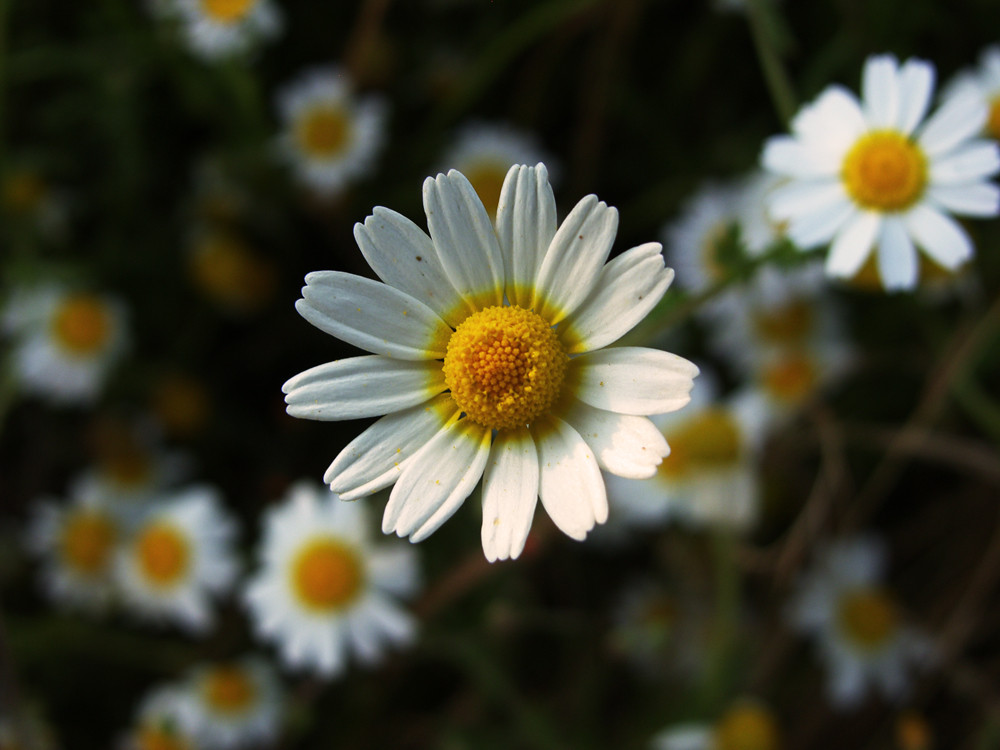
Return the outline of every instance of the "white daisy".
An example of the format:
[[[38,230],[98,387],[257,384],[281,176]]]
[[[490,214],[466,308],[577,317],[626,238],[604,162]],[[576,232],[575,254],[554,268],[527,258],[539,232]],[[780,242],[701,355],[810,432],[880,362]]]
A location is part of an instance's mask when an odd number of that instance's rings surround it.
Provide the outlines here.
[[[652,750],[777,750],[782,745],[778,723],[772,711],[760,702],[752,700],[741,700],[728,709],[714,724],[699,724],[693,723],[674,726],[657,735],[652,742]]]
[[[656,243],[643,244],[606,263],[617,228],[617,212],[592,195],[582,199],[557,230],[554,198],[544,165],[512,167],[505,182],[494,227],[468,180],[457,170],[425,180],[423,196],[431,236],[399,214],[380,207],[354,230],[361,251],[384,283],[333,271],[310,274],[296,309],[318,328],[374,354],[314,366],[284,384],[289,414],[302,418],[337,420],[385,415],[348,445],[326,470],[325,481],[344,499],[355,499],[393,485],[382,523],[383,531],[421,541],[453,514],[483,477],[482,545],[489,561],[518,556],[524,547],[538,497],[558,528],[578,541],[608,516],[602,469],[624,476],[649,477],[669,448],[646,415],[676,410],[687,403],[697,367],[674,354],[636,347],[601,349],[629,331],[659,301],[672,279]]]
[[[223,509],[218,493],[210,487],[190,487],[154,501],[117,557],[116,572],[124,602],[136,613],[149,619],[173,621],[194,632],[205,632],[213,621],[211,597],[223,594],[231,585],[238,571],[232,547],[236,529],[235,523]]]
[[[969,94],[952,98],[925,121],[933,90],[934,66],[922,60],[910,59],[900,66],[892,55],[869,57],[863,70],[862,101],[840,86],[829,86],[815,102],[803,108],[792,122],[793,135],[772,137],[765,145],[762,160],[765,167],[791,180],[771,194],[770,209],[774,219],[788,222],[789,239],[804,249],[831,243],[825,266],[829,276],[852,277],[877,245],[878,269],[886,289],[910,289],[918,282],[917,246],[944,268],[955,269],[974,254],[971,240],[949,213],[984,217],[995,216],[1000,208],[1000,189],[986,179],[1000,170],[1000,149],[997,144],[976,138],[989,114],[980,97]]]
[[[191,241],[188,265],[189,275],[201,293],[225,312],[238,316],[251,314],[259,310],[269,302],[274,295],[276,274],[274,266],[257,252],[233,230],[205,226],[195,233]]]
[[[345,70],[331,67],[310,69],[281,91],[278,97],[278,106],[284,130],[279,140],[279,147],[303,183],[318,193],[332,195],[339,193],[351,182],[364,175],[370,170],[384,138],[385,108],[381,100],[371,95],[359,100],[352,92],[352,84]]]
[[[925,661],[929,654],[927,639],[906,623],[897,601],[884,585],[885,549],[872,537],[857,537],[839,541],[824,551],[813,568],[802,576],[789,611],[792,624],[800,631],[814,637],[828,671],[828,690],[835,703],[844,706],[859,703],[870,686],[880,689],[887,697],[899,697],[906,691],[908,666]]]
[[[369,539],[366,508],[361,504],[340,502],[324,488],[303,481],[291,489],[285,502],[267,513],[259,556],[261,567],[249,581],[243,595],[251,612],[255,631],[260,637],[277,643],[283,660],[288,666],[313,670],[327,677],[343,672],[349,652],[364,663],[378,662],[387,646],[408,643],[414,637],[416,622],[395,600],[413,593],[417,584],[417,568],[412,549],[400,546],[374,546]]]
[[[984,129],[985,134],[1000,141],[1000,45],[992,45],[981,51],[978,69],[963,71],[956,76],[943,92],[943,99],[947,100],[953,97],[970,95],[978,97],[989,110]]]
[[[14,339],[12,364],[22,389],[59,403],[89,402],[96,399],[110,368],[122,354],[126,343],[124,307],[112,297],[86,292],[72,291],[53,285],[14,290],[3,313],[3,327]]]
[[[263,41],[274,37],[281,32],[282,17],[278,6],[271,0],[164,0],[161,4],[161,12],[179,17],[183,25],[187,43],[193,53],[206,60],[213,60],[245,53]]]
[[[277,675],[267,662],[257,657],[247,657],[236,661],[204,665],[196,668],[186,684],[182,700],[184,726],[201,748],[226,750],[233,747],[271,745],[277,737],[283,712],[283,690]]]
[[[184,687],[176,685],[162,685],[152,690],[145,696],[140,704],[134,724],[120,743],[121,750],[198,750],[199,746],[186,728],[185,721],[187,696]]]

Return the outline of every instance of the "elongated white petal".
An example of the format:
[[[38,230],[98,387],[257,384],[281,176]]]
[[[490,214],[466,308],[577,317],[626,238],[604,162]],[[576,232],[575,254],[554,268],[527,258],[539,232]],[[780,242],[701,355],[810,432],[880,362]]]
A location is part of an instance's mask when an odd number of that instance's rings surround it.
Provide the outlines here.
[[[423,186],[423,199],[429,230],[445,273],[472,309],[502,304],[504,267],[497,239],[489,217],[473,187],[461,173],[451,170],[448,174],[426,179]]]
[[[1000,213],[1000,188],[992,183],[979,182],[966,185],[933,185],[928,190],[927,196],[930,201],[951,212],[962,215],[980,217],[992,217]]]
[[[842,204],[845,198],[844,188],[838,179],[827,179],[806,182],[802,181],[794,181],[773,190],[767,199],[769,213],[774,220],[781,221],[803,214],[807,214]]]
[[[689,401],[694,377],[700,372],[694,364],[676,355],[662,351],[637,347],[621,347],[586,353],[571,360],[567,373],[567,381],[578,399],[594,407],[624,414],[645,415],[664,413],[679,409]]]
[[[635,479],[647,478],[656,474],[656,468],[669,453],[669,448],[663,434],[647,417],[619,414],[592,407],[575,399],[572,406],[560,416],[575,429],[592,448],[601,468],[615,475]]]
[[[909,212],[904,219],[906,227],[916,242],[933,260],[946,269],[953,270],[969,260],[973,254],[973,247],[971,239],[958,223],[944,214],[926,205],[919,205]]]
[[[946,100],[917,133],[917,140],[929,156],[933,157],[946,152],[963,141],[973,137],[981,131],[987,120],[988,112],[986,105],[980,97],[971,92],[966,92]]]
[[[362,356],[335,361],[311,368],[289,379],[283,386],[288,413],[296,417],[328,421],[379,416],[420,404],[445,390],[446,386],[440,362],[399,360],[378,356]]]
[[[617,210],[600,201],[592,194],[580,201],[560,225],[547,250],[535,280],[532,308],[554,325],[571,313],[588,295],[596,282],[600,271],[608,256],[617,231],[618,221]]]
[[[868,128],[860,103],[854,93],[839,85],[832,85],[824,89],[814,102],[803,107],[791,122],[791,131],[812,148],[835,155],[844,153],[862,132]]]
[[[307,285],[302,290],[303,298],[297,301],[296,308],[305,319],[321,330],[353,345],[375,354],[414,360],[443,358],[452,330],[434,311],[408,294],[386,284],[351,274],[333,271],[312,272],[306,276]]]
[[[605,265],[591,294],[561,326],[561,337],[568,352],[572,354],[601,348],[619,339],[647,315],[660,300],[674,278],[673,270],[664,266],[661,244],[647,243],[625,252]]]
[[[568,423],[550,416],[534,425],[532,429],[537,449],[540,470],[539,495],[543,506],[557,527],[573,539],[583,540],[596,523],[605,523],[608,511],[605,485],[592,450],[578,433]]]
[[[805,214],[791,218],[788,230],[788,236],[798,247],[804,250],[824,244],[830,241],[842,226],[851,220],[857,211],[853,203],[845,196],[838,202],[830,204],[821,209]]]
[[[867,211],[858,214],[854,219],[843,226],[831,245],[826,261],[826,272],[829,276],[845,278],[853,277],[861,267],[869,256],[881,223],[881,215],[875,212]]]
[[[382,532],[411,537],[411,542],[417,542],[427,537],[451,516],[474,489],[484,470],[490,450],[491,432],[468,419],[455,422],[442,430],[419,451],[407,465],[392,490],[382,522]]]
[[[901,66],[898,77],[900,96],[898,116],[896,125],[900,131],[908,135],[917,127],[926,115],[934,88],[935,68],[927,61],[911,58]]]
[[[531,526],[539,490],[539,468],[535,445],[529,432],[525,429],[498,432],[493,444],[483,477],[482,509],[483,513],[481,536],[484,553],[489,561],[516,559],[522,552]]]
[[[865,63],[862,79],[862,98],[867,118],[871,126],[877,129],[892,127],[897,123],[899,108],[899,86],[897,80],[897,59],[890,55],[877,55],[869,58]]]
[[[351,441],[332,462],[324,476],[324,482],[344,500],[352,500],[392,485],[399,476],[406,461],[438,433],[458,411],[449,394],[442,394],[425,403],[384,416]]]
[[[540,163],[535,167],[515,165],[508,172],[502,188],[496,218],[496,231],[504,263],[506,293],[510,303],[529,308],[532,302],[532,287],[545,254],[556,231],[556,203],[545,165]]]
[[[840,167],[841,157],[830,149],[817,149],[790,136],[773,136],[766,141],[761,158],[762,165],[768,170],[782,175],[807,179],[835,176]]]
[[[930,167],[930,181],[932,185],[968,183],[984,179],[995,174],[1000,168],[1000,144],[983,140],[973,140],[954,149],[946,155],[932,161]]]
[[[881,226],[877,259],[880,278],[886,291],[893,291],[911,289],[916,286],[918,275],[918,260],[916,250],[901,220],[896,216],[885,218]]]

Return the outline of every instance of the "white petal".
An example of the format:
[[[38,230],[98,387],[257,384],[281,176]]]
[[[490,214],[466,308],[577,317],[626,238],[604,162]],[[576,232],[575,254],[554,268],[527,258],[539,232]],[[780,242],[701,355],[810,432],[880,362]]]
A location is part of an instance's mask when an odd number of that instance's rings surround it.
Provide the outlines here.
[[[529,308],[532,302],[532,287],[545,253],[556,231],[556,203],[545,165],[540,163],[535,167],[516,165],[510,168],[502,188],[496,216],[496,229],[505,269],[506,294],[510,303]]]
[[[347,445],[333,461],[324,475],[324,482],[344,500],[352,500],[387,487],[394,483],[402,470],[405,460],[422,448],[458,411],[449,394],[441,394],[430,401],[383,417],[365,430]]]
[[[572,393],[580,400],[594,407],[623,414],[642,415],[658,414],[676,410],[688,403],[694,378],[700,370],[692,363],[676,355],[658,350],[635,347],[622,347],[600,350],[583,354],[571,360],[566,377],[572,388]]]
[[[778,221],[790,219],[798,215],[814,213],[843,203],[845,195],[843,186],[838,180],[829,179],[810,181],[793,181],[772,191],[767,198],[768,210],[772,218]]]
[[[850,146],[868,127],[860,105],[854,93],[839,85],[827,86],[814,103],[804,106],[791,122],[791,131],[810,147],[827,153],[831,156],[844,153]]]
[[[625,252],[605,265],[591,294],[560,327],[562,342],[570,354],[599,349],[619,339],[647,315],[660,300],[674,278],[674,271],[664,266],[661,244],[647,243]]]
[[[599,465],[604,470],[619,476],[635,479],[647,478],[655,475],[657,467],[670,450],[660,430],[646,417],[619,414],[591,407],[575,399],[571,407],[560,416],[573,427],[593,449]]]
[[[282,387],[289,414],[296,417],[329,421],[379,416],[420,404],[445,390],[446,386],[440,362],[423,360],[419,361],[397,360],[379,356],[364,356],[339,360],[313,367],[289,379]]]
[[[444,357],[452,330],[434,311],[408,294],[386,284],[351,274],[333,271],[309,273],[305,278],[307,286],[302,289],[303,298],[297,301],[296,308],[305,319],[321,330],[346,342],[375,354],[406,359],[439,359]]]
[[[890,55],[879,55],[868,58],[863,69],[862,98],[866,115],[870,125],[877,129],[893,127],[897,122],[899,110],[899,87],[897,79],[897,59]]]
[[[852,220],[843,226],[832,243],[826,261],[826,274],[833,277],[851,278],[858,272],[869,255],[881,223],[881,214],[867,211],[860,213]]]
[[[547,250],[533,285],[532,308],[555,325],[573,311],[587,296],[596,282],[600,271],[608,256],[617,231],[618,211],[601,202],[592,194],[582,199],[560,225]]]
[[[605,523],[608,511],[605,485],[592,450],[572,427],[560,419],[550,416],[535,424],[532,429],[537,447],[540,470],[539,495],[543,506],[557,527],[573,539],[583,540],[596,523]]]
[[[397,543],[375,547],[369,555],[367,571],[372,582],[375,587],[399,597],[408,597],[414,594],[418,589],[420,577],[417,558],[413,547]]]
[[[404,216],[384,207],[376,207],[363,224],[355,224],[354,235],[359,248],[373,270],[384,282],[405,292],[425,303],[452,326],[456,326],[465,315],[455,313],[465,308],[465,303],[445,273],[437,252],[430,238],[415,224]]]
[[[399,536],[410,536],[412,542],[417,542],[427,537],[452,515],[473,490],[483,472],[490,450],[491,433],[467,418],[454,423],[437,434],[407,465],[393,488],[383,516],[382,530],[386,533],[394,532]]]
[[[907,229],[917,244],[937,263],[946,269],[953,270],[969,260],[973,254],[972,241],[959,224],[949,217],[926,205],[918,205],[906,215],[904,219]]]
[[[851,220],[856,211],[854,204],[844,195],[839,202],[833,203],[809,213],[789,219],[788,237],[801,249],[806,250],[829,242],[843,225]]]
[[[896,124],[899,130],[908,135],[917,127],[926,115],[934,88],[935,69],[928,61],[910,58],[900,68],[898,77],[900,96],[898,118]]]
[[[944,102],[917,133],[917,140],[928,155],[933,157],[949,150],[965,140],[971,138],[980,133],[987,120],[988,110],[981,97],[970,92],[955,96]]]
[[[885,218],[882,223],[877,256],[879,274],[886,291],[911,289],[916,286],[918,275],[918,262],[916,250],[900,218],[894,216]]]
[[[993,175],[1000,169],[1000,144],[983,140],[974,140],[963,144],[946,155],[930,162],[930,183],[934,185],[975,182]]]
[[[503,261],[491,220],[472,186],[461,172],[452,169],[448,174],[426,179],[423,186],[423,200],[430,233],[444,270],[454,288],[458,289],[473,310],[501,304],[503,295]]]
[[[812,144],[806,143],[789,136],[773,136],[766,141],[761,159],[762,166],[772,172],[791,177],[809,179],[835,175],[841,166],[841,157],[831,149],[817,149]]]
[[[992,217],[997,215],[1000,210],[1000,188],[993,183],[979,182],[966,185],[931,186],[926,194],[929,200],[954,213],[962,215],[981,217]]]
[[[525,429],[498,432],[483,477],[482,509],[483,513],[481,536],[484,553],[489,561],[516,559],[522,552],[531,526],[539,489],[539,468],[535,445],[529,432]]]

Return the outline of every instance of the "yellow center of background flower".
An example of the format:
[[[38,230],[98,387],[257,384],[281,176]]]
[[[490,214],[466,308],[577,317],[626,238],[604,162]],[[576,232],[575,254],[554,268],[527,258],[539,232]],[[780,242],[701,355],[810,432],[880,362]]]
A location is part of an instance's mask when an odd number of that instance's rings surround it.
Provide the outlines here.
[[[181,734],[169,727],[161,726],[147,726],[140,729],[136,738],[136,744],[140,750],[190,750],[191,746]]]
[[[807,353],[792,351],[767,364],[762,374],[762,385],[771,396],[782,402],[796,404],[801,402],[816,388],[819,378],[819,371],[817,365]]]
[[[188,376],[179,374],[168,374],[161,379],[154,391],[152,407],[159,419],[171,434],[179,436],[189,436],[199,431],[206,422],[209,411],[209,394],[201,382]]]
[[[140,532],[135,543],[140,569],[149,582],[157,586],[168,586],[175,583],[184,576],[189,564],[190,552],[188,541],[182,533],[170,524],[161,522],[151,525]]]
[[[47,191],[44,181],[34,173],[22,172],[9,175],[3,182],[2,193],[0,193],[4,207],[8,212],[16,214],[27,214],[33,212],[41,203]]]
[[[466,169],[462,170],[475,190],[490,216],[495,218],[502,188],[509,166],[495,162],[482,162],[470,166]]]
[[[195,248],[190,267],[195,282],[207,296],[224,306],[239,312],[249,312],[266,304],[272,296],[274,289],[274,270],[253,252],[241,239],[224,232],[214,232],[205,236]]]
[[[991,100],[990,105],[989,114],[986,127],[987,133],[994,138],[1000,140],[1000,93]]]
[[[922,195],[927,181],[927,161],[918,145],[899,132],[889,130],[870,132],[859,139],[845,157],[841,177],[849,196],[863,208],[888,212],[901,211],[913,205]]]
[[[205,15],[217,22],[227,24],[236,23],[245,17],[257,0],[201,0],[202,8]]]
[[[61,540],[62,551],[68,566],[84,574],[93,575],[103,571],[107,566],[111,552],[117,537],[116,527],[112,521],[101,513],[78,513],[67,521]]]
[[[873,649],[882,646],[898,628],[898,610],[894,601],[886,592],[876,588],[866,588],[849,592],[843,595],[839,601],[837,614],[840,627],[846,638],[860,648]]]
[[[217,666],[206,676],[204,684],[204,693],[206,701],[214,710],[224,713],[237,713],[242,711],[253,703],[255,696],[255,686],[244,668],[234,666]]]
[[[91,355],[101,350],[109,340],[112,326],[110,313],[106,305],[98,298],[88,295],[77,295],[69,297],[63,301],[55,313],[52,325],[54,338],[61,347],[75,355]]]
[[[715,726],[713,750],[776,750],[779,742],[777,725],[771,713],[761,706],[748,703],[736,706],[730,709]]]
[[[305,546],[298,554],[292,565],[292,588],[298,598],[308,609],[325,612],[342,608],[353,601],[360,591],[363,583],[363,569],[361,560],[355,550],[333,539],[318,539]]]
[[[347,143],[350,131],[350,122],[346,113],[341,108],[334,106],[315,107],[303,115],[296,128],[296,138],[301,150],[311,157],[326,158],[339,154]]]
[[[777,343],[781,344],[798,343],[806,339],[813,328],[814,318],[814,310],[812,304],[804,300],[794,300],[774,309],[755,313],[752,318],[755,331],[762,340],[768,343]]]
[[[682,478],[696,472],[716,469],[734,465],[740,457],[742,440],[739,428],[731,414],[723,409],[709,408],[689,418],[665,433],[671,452],[659,466],[660,475],[673,480]]]
[[[446,382],[458,407],[477,424],[490,429],[507,429],[525,426],[547,411],[559,396],[568,358],[552,327],[536,313],[517,306],[506,307],[494,306],[477,312],[460,324],[449,340],[443,367]]]

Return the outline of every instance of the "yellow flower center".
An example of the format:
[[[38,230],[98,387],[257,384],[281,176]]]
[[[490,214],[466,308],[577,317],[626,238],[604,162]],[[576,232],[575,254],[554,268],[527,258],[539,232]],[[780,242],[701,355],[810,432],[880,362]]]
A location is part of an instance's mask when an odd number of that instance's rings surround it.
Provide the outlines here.
[[[304,114],[295,129],[297,142],[302,151],[310,157],[327,158],[337,155],[344,149],[350,136],[351,124],[346,112],[338,106],[332,105],[316,106]]]
[[[105,570],[109,562],[111,553],[117,538],[117,530],[115,524],[105,515],[94,512],[84,512],[76,514],[68,520],[62,534],[61,543],[63,555],[69,567],[87,575],[95,575]]]
[[[989,135],[994,138],[1000,140],[1000,94],[994,97],[990,103],[989,115],[987,122],[986,129]]]
[[[140,750],[190,750],[191,744],[178,732],[169,726],[144,726],[139,731],[136,738],[136,744]]]
[[[55,312],[52,324],[54,338],[61,347],[75,355],[92,355],[100,351],[107,343],[111,336],[112,324],[111,315],[106,305],[98,297],[81,294],[68,297],[63,301]]]
[[[898,627],[899,615],[895,602],[885,591],[877,588],[862,588],[844,594],[839,601],[837,614],[839,624],[844,635],[852,644],[864,649],[876,649],[884,645]]]
[[[715,726],[713,750],[776,750],[779,744],[779,734],[775,719],[770,712],[761,706],[750,703],[738,705],[730,709]]]
[[[258,0],[201,0],[201,6],[205,15],[217,22],[225,24],[237,23],[245,17]]]
[[[258,257],[238,238],[226,233],[218,232],[207,235],[195,249],[191,264],[191,270],[195,281],[205,294],[223,305],[238,311],[249,311],[269,301],[274,287],[274,278],[271,267]]]
[[[771,396],[781,402],[796,404],[802,402],[815,388],[819,379],[818,366],[806,352],[790,352],[768,364],[762,373],[762,385]]]
[[[153,409],[168,431],[175,435],[188,436],[197,432],[204,424],[207,418],[209,409],[209,396],[205,388],[199,381],[183,375],[172,374],[164,377],[157,386],[153,395]]]
[[[891,130],[869,132],[860,138],[850,150],[844,160],[841,176],[849,196],[863,208],[886,212],[902,211],[913,205],[922,195],[927,182],[927,159],[917,144],[901,133]]]
[[[23,215],[33,212],[41,203],[47,191],[46,183],[37,175],[30,172],[22,172],[9,175],[4,181],[0,195],[4,208],[11,213]]]
[[[205,677],[204,690],[205,700],[213,709],[222,713],[238,713],[244,710],[253,703],[256,695],[255,685],[246,670],[237,665],[216,667]]]
[[[934,743],[933,731],[927,720],[919,714],[913,711],[905,711],[898,717],[895,730],[897,747],[901,750],[931,750]]]
[[[334,539],[325,538],[315,540],[305,546],[297,555],[291,567],[292,588],[302,604],[311,611],[324,612],[340,609],[353,602],[361,590],[364,580],[363,563],[354,549]]]
[[[671,452],[662,462],[659,469],[661,476],[673,480],[681,479],[699,471],[709,471],[734,465],[741,455],[741,433],[732,415],[723,409],[709,408],[693,416],[665,433]]]
[[[460,324],[449,340],[443,367],[446,382],[458,407],[477,424],[490,429],[507,429],[525,426],[547,411],[559,396],[568,358],[554,330],[540,315],[517,306],[493,306],[475,313]]]
[[[131,489],[144,487],[150,482],[152,475],[152,461],[147,452],[135,445],[110,452],[102,462],[102,471],[112,483],[122,488]]]
[[[167,522],[156,522],[141,531],[138,535],[135,544],[140,569],[149,582],[156,586],[165,587],[177,583],[184,575],[190,563],[190,552],[188,540],[180,530]]]
[[[491,217],[495,217],[503,184],[509,167],[501,163],[484,161],[469,167],[463,171]]]
[[[766,311],[760,311],[753,315],[753,322],[754,328],[759,338],[768,343],[788,344],[800,342],[805,339],[813,328],[814,316],[813,306],[805,300],[794,300],[775,309]]]

